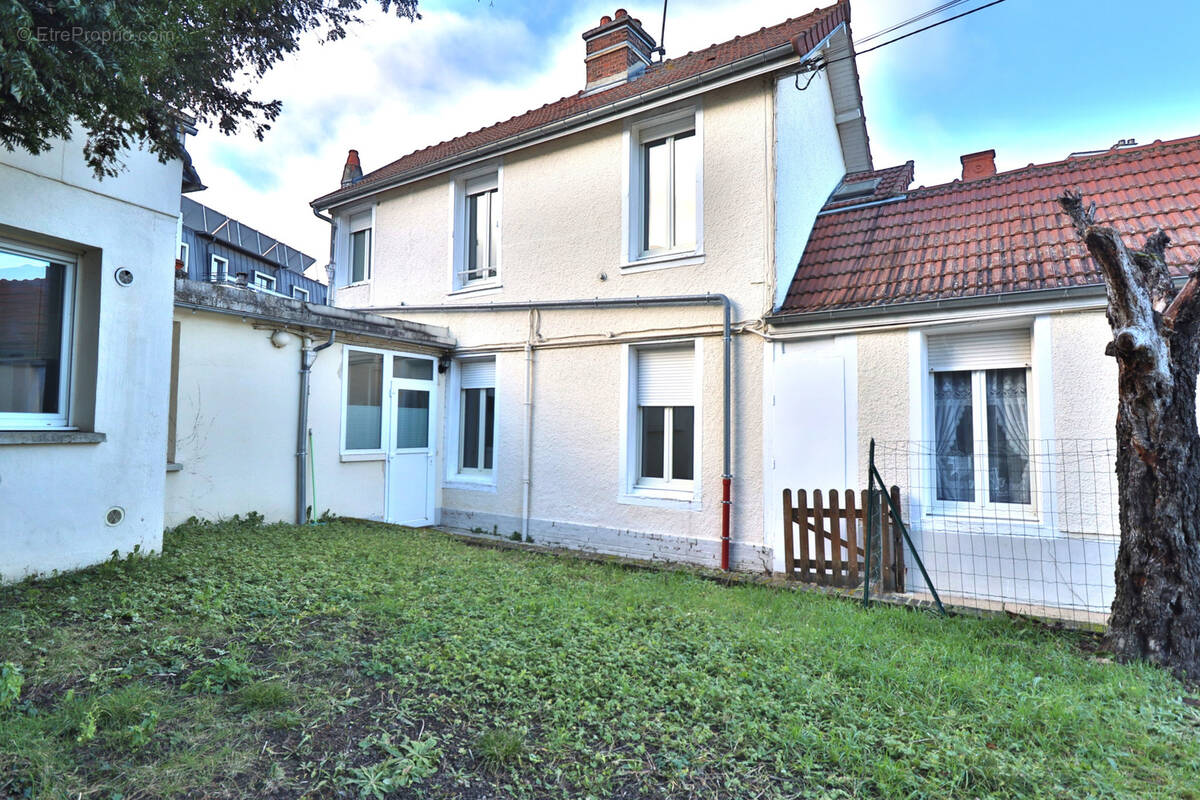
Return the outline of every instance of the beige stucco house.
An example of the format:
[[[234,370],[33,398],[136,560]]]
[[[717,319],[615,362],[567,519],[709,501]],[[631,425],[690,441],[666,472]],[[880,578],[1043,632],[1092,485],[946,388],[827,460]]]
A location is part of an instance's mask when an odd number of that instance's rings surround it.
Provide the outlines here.
[[[352,150],[342,187],[311,204],[333,223],[335,305],[446,327],[457,343],[434,388],[416,389],[395,366],[404,352],[348,348],[340,366],[345,390],[339,458],[382,465],[388,479],[376,513],[401,524],[433,524],[641,558],[722,565],[723,549],[737,569],[770,569],[774,558],[768,520],[775,506],[762,447],[765,431],[764,371],[772,350],[762,323],[782,299],[817,213],[845,174],[872,168],[850,39],[848,2],[843,2],[674,60],[658,60],[653,38],[624,10],[583,34],[581,92],[480,131],[421,150],[364,175]],[[818,56],[830,63],[805,87],[795,77]],[[429,416],[442,421],[428,442],[409,433]]]

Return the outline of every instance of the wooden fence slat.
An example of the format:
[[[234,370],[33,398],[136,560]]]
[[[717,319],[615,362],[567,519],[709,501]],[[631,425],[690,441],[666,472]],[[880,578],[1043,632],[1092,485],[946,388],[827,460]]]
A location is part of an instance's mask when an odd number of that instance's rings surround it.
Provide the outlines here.
[[[823,585],[827,584],[827,576],[825,572],[824,520],[822,496],[822,492],[818,489],[813,491],[813,524],[812,529],[814,533],[814,558],[816,565],[816,582]]]
[[[858,585],[858,579],[859,571],[858,566],[857,529],[860,516],[855,507],[855,492],[848,489],[845,493],[846,536],[847,566],[847,580],[846,585],[853,587]]]
[[[807,496],[807,490],[798,490],[797,497],[798,508],[797,513],[801,564],[802,564],[800,579],[806,582],[812,582],[809,563],[810,558],[809,537],[809,525],[808,518],[810,514]]]
[[[829,492],[829,505],[827,516],[829,522],[830,542],[830,575],[832,586],[843,586],[841,548],[841,526],[842,516],[839,509],[839,491],[832,488]]]
[[[906,591],[905,586],[904,545],[898,527],[895,531],[894,566],[894,591],[902,593]],[[891,496],[897,511],[902,513],[900,502],[900,491],[898,486],[892,486],[891,491]]]
[[[793,530],[794,524],[792,510],[791,489],[784,489],[782,494],[783,506],[783,524],[784,538],[783,542],[784,554],[784,564],[785,576],[792,577],[794,573],[793,538]]]

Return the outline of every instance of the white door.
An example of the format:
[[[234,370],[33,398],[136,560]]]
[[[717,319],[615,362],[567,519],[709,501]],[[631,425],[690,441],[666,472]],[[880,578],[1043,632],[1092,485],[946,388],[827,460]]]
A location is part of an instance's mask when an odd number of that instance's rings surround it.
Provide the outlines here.
[[[386,518],[388,522],[413,526],[431,525],[434,521],[435,429],[437,403],[436,378],[436,362],[430,357],[398,354],[392,359],[393,373],[389,385],[390,424],[386,476]]]

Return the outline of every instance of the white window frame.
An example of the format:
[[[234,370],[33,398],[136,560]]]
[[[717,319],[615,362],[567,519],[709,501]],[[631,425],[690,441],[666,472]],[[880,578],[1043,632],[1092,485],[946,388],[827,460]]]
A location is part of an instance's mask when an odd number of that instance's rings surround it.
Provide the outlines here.
[[[338,259],[339,270],[335,278],[338,286],[342,288],[370,285],[376,273],[375,264],[378,247],[376,217],[377,206],[372,204],[351,208],[341,216],[338,250],[341,255]],[[369,252],[365,267],[365,275],[362,280],[352,281],[353,256],[352,247],[352,234],[369,229]]]
[[[389,429],[388,389],[392,366],[391,361],[392,351],[362,346],[345,346],[342,353],[341,422],[339,437],[339,448],[341,460],[346,461],[373,460],[382,460],[386,457]],[[349,372],[349,360],[351,352],[362,352],[381,355],[382,359],[379,403],[381,411],[380,436],[380,446],[376,448],[350,449],[345,446],[348,416]]]
[[[182,263],[186,272],[189,268],[190,248],[188,242],[180,242],[179,247],[179,259]]]
[[[253,281],[255,288],[272,293],[276,293],[277,280],[274,276],[255,270],[253,274]],[[265,286],[259,284],[260,279],[266,280],[271,285]]]
[[[704,351],[702,338],[688,338],[622,345],[621,393],[622,401],[620,418],[619,487],[618,502],[624,504],[653,506],[702,511],[703,457],[703,363]],[[693,460],[693,477],[691,481],[640,478],[641,452],[641,439],[640,410],[637,400],[637,356],[639,351],[664,347],[689,345],[694,346],[693,389]],[[665,458],[670,449],[665,446]]]
[[[0,249],[17,254],[53,262],[64,266],[63,289],[62,330],[60,348],[60,361],[58,413],[28,412],[0,412],[0,430],[75,430],[71,425],[71,406],[74,371],[73,362],[78,271],[78,256],[67,253],[34,246],[0,237]]]
[[[503,163],[495,162],[457,175],[450,183],[451,212],[450,217],[450,270],[448,294],[461,294],[499,290],[502,286],[503,238]],[[492,216],[499,219],[499,224],[492,227],[495,237],[496,263],[490,266],[496,275],[467,280],[470,233],[467,229],[468,218],[467,207],[469,196],[491,190],[495,191],[492,201]]]
[[[913,455],[909,468],[929,476],[918,495],[911,498],[913,516],[931,529],[938,530],[944,525],[951,531],[989,534],[1055,536],[1054,469],[1044,464],[1031,475],[1030,504],[994,503],[987,501],[986,371],[990,369],[1021,368],[1018,362],[1006,367],[994,364],[963,368],[972,373],[972,421],[975,446],[975,470],[976,502],[943,501],[936,498],[936,432],[933,372],[929,366],[928,337],[976,332],[982,328],[1028,331],[1030,338],[1030,360],[1025,364],[1030,457],[1036,463],[1044,457],[1040,452],[1042,441],[1053,437],[1053,415],[1051,381],[1050,320],[1045,315],[992,323],[938,326],[910,330],[910,364],[911,430],[920,432],[923,453]],[[964,531],[964,520],[974,527]]]
[[[292,286],[292,299],[301,299],[305,302],[309,302],[310,298],[310,293],[308,289],[298,286]],[[303,297],[297,297],[298,293],[303,295]]]
[[[703,185],[704,163],[703,110],[698,99],[685,105],[638,120],[627,121],[623,133],[624,166],[622,170],[622,237],[620,259],[621,269],[626,273],[698,264],[704,262]],[[645,218],[644,143],[668,136],[672,136],[693,129],[698,156],[696,175],[696,239],[694,247],[646,253],[643,248]]]
[[[493,384],[494,397],[493,456],[491,469],[465,469],[461,467],[463,429],[465,424],[462,379],[462,363],[473,361],[497,360],[495,354],[481,354],[456,359],[452,362],[449,379],[448,408],[446,431],[446,466],[444,484],[446,488],[470,489],[495,492],[501,455],[500,438],[501,406],[499,388]],[[484,435],[481,424],[481,443]],[[499,383],[498,377],[492,384]],[[481,407],[481,423],[483,411]]]
[[[214,254],[210,256],[209,273],[209,282],[227,282],[229,279],[229,261],[227,258]]]

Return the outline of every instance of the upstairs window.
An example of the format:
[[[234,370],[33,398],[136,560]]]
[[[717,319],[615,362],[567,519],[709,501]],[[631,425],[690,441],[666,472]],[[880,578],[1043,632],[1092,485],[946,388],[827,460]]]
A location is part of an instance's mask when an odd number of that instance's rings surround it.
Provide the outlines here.
[[[350,217],[349,240],[349,283],[360,283],[371,279],[372,273],[373,230],[372,223],[372,213],[368,211]]]
[[[276,291],[276,277],[257,271],[254,271],[254,285],[259,288],[272,292]]]
[[[454,288],[459,289],[474,285],[494,283],[499,277],[501,212],[498,173],[486,175],[459,182],[461,201],[457,216],[459,221],[456,233],[456,266]]]
[[[630,212],[628,261],[666,256],[694,254],[700,250],[701,210],[700,204],[701,168],[702,161],[697,111],[689,110],[664,118],[659,118],[632,125],[629,137],[630,147],[629,204]]]
[[[1031,451],[1029,383],[1031,352],[1028,330],[1004,330],[928,337],[928,353],[932,385],[935,489],[934,503],[945,506],[1032,506],[1033,496],[1030,455]]]
[[[209,280],[215,282],[229,280],[229,263],[228,259],[213,254],[210,259],[209,272]]]
[[[635,488],[665,489],[691,492],[696,471],[695,384],[695,346],[691,344],[685,346],[648,347],[636,349],[635,368],[636,418],[632,427],[636,432]]]
[[[299,299],[305,302],[309,302],[310,294],[307,289],[297,286],[292,286],[292,297],[295,299]]]
[[[75,265],[73,260],[0,244],[0,429],[62,428],[68,426],[68,415]]]

